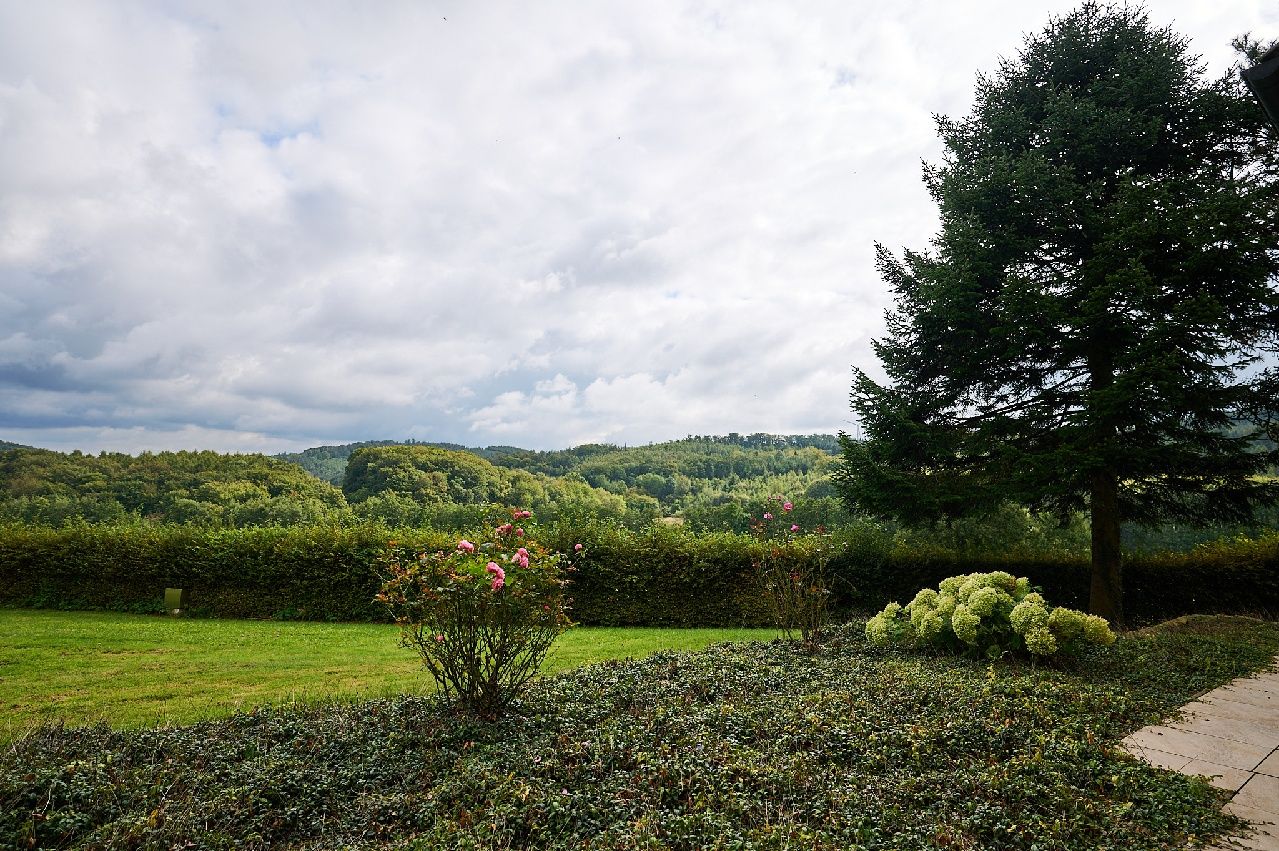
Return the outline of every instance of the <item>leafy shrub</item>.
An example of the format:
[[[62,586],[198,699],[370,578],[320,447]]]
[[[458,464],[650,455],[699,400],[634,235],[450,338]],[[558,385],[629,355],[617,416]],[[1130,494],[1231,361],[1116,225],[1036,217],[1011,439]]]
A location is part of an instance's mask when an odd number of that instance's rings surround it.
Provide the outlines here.
[[[1110,645],[1116,638],[1103,618],[1059,606],[1050,610],[1041,594],[1032,591],[1027,577],[1017,578],[1004,571],[953,576],[940,582],[939,589],[923,588],[905,608],[894,601],[866,623],[866,636],[876,643],[904,643],[929,645],[950,650],[977,653],[993,658],[1009,651],[1047,657],[1060,653],[1068,655],[1078,652],[1085,644]]]
[[[793,504],[780,495],[768,502],[758,518],[752,519],[752,533],[760,542],[760,550],[753,564],[771,605],[775,623],[789,641],[797,630],[803,642],[811,647],[827,620],[827,603],[830,594],[826,572],[830,557],[828,537],[820,526],[816,533],[804,533],[799,524],[792,521]]]
[[[418,650],[425,666],[446,695],[454,695],[466,710],[491,719],[501,714],[535,674],[555,638],[569,626],[559,554],[547,551],[511,523],[502,523],[478,543],[460,539],[452,552],[421,552],[392,543],[384,563],[389,575],[378,596],[401,627],[401,644]],[[519,523],[529,512],[515,511],[513,519]]]

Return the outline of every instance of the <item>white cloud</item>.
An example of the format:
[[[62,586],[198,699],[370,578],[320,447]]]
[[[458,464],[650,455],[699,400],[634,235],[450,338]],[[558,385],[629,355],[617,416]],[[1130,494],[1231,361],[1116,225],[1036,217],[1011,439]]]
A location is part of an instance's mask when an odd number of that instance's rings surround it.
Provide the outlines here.
[[[887,295],[873,268],[873,244],[923,246],[937,217],[919,178],[919,161],[940,154],[930,114],[966,111],[975,75],[1072,2],[910,3],[661,2],[629,4],[380,3],[375,11],[340,3],[158,2],[0,3],[0,438],[60,448],[294,448],[307,443],[397,436],[551,448],[589,440],[641,442],[698,433],[831,430],[847,426],[849,366],[875,367],[868,341],[880,331]],[[1230,36],[1275,29],[1275,12],[1241,0],[1213,5],[1156,1],[1151,16],[1189,33],[1216,73],[1228,63]]]

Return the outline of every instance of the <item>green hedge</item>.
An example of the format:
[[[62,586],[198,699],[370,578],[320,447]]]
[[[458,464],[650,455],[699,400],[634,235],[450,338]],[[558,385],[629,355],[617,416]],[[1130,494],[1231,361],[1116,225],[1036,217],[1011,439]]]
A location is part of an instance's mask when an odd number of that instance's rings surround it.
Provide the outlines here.
[[[431,531],[391,531],[381,526],[260,528],[221,530],[136,524],[115,526],[82,525],[58,529],[0,526],[0,605],[161,611],[164,587],[188,588],[192,613],[212,616],[366,621],[387,619],[372,599],[381,582],[375,561],[391,538],[424,549],[452,549],[457,535]],[[750,565],[759,543],[748,536],[726,533],[700,535],[661,525],[638,533],[602,523],[541,529],[538,533],[547,545],[568,553],[577,542],[586,547],[571,587],[574,620],[587,625],[723,626],[766,625],[769,611]],[[980,558],[943,551],[904,550],[873,529],[852,529],[832,538],[832,611],[874,612],[893,599],[905,603],[922,587],[934,587],[947,576],[994,569],[1031,577],[1054,604],[1086,609],[1090,568],[1085,558],[1033,555]],[[1193,612],[1236,612],[1279,615],[1279,532],[1259,539],[1218,542],[1187,553],[1136,555],[1125,564],[1125,603],[1130,621],[1148,622]],[[808,557],[798,546],[793,557]]]
[[[380,527],[272,527],[218,530],[182,526],[81,526],[54,529],[10,526],[0,529],[0,602],[11,605],[65,608],[100,608],[137,611],[162,611],[165,587],[188,588],[190,610],[195,614],[229,617],[367,621],[385,619],[385,614],[372,599],[380,584],[374,561],[385,548],[391,533]],[[414,534],[413,544],[431,549],[452,545],[453,537],[427,532]]]

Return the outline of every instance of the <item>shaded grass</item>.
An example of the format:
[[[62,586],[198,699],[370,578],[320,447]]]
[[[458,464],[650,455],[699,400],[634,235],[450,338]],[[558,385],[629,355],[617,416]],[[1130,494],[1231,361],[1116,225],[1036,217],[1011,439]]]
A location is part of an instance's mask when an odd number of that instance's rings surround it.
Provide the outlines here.
[[[397,646],[398,629],[392,625],[189,619],[107,613],[0,609],[0,739],[9,739],[37,723],[58,721],[76,725],[102,721],[119,728],[189,723],[267,704],[295,704],[430,692],[434,686],[413,651]],[[658,650],[696,650],[716,642],[774,637],[771,630],[610,628],[576,628],[558,639],[542,670],[548,674],[607,659],[645,656]]]
[[[1243,827],[1220,808],[1224,796],[1204,780],[1152,768],[1115,747],[1126,732],[1171,713],[1198,693],[1266,666],[1279,649],[1279,626],[1244,618],[1199,618],[1123,636],[1108,650],[1089,650],[1078,662],[1056,667],[1007,660],[994,663],[867,646],[858,624],[839,630],[814,654],[784,642],[719,645],[692,653],[657,653],[643,660],[585,666],[535,683],[516,711],[495,724],[461,717],[432,698],[416,696],[261,711],[189,727],[136,731],[42,728],[0,751],[0,845],[54,848],[212,848],[615,849],[1037,849],[1135,851],[1185,848]]]

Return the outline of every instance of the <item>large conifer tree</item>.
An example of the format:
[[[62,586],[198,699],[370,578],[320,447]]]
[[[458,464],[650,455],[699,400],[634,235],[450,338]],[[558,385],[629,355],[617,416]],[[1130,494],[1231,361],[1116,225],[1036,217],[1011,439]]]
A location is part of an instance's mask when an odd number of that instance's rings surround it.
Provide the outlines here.
[[[1279,458],[1252,438],[1274,427],[1274,364],[1279,317],[1279,140],[1235,73],[1210,81],[1183,37],[1151,25],[1145,10],[1088,3],[1027,38],[1018,56],[978,79],[974,109],[962,120],[937,119],[946,152],[940,165],[925,168],[925,181],[940,210],[941,229],[926,252],[907,251],[900,260],[879,245],[878,266],[896,296],[885,337],[874,344],[889,381],[883,386],[857,369],[851,400],[866,440],[842,438],[844,459],[836,482],[850,505],[914,522],[966,513],[1009,500],[1064,514],[1085,509],[1092,522],[1092,611],[1123,625],[1119,524],[1123,522],[1239,520],[1278,496],[1276,485],[1256,478]]]

